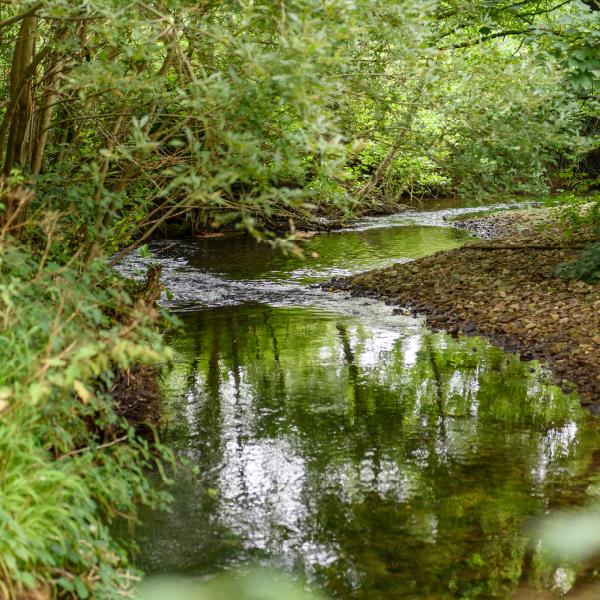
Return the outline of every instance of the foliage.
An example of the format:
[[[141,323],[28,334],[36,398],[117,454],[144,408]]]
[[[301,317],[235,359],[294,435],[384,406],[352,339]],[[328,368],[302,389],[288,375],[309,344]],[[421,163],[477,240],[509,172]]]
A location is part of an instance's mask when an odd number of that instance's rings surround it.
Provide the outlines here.
[[[270,226],[290,217],[310,222],[316,206],[322,214],[344,214],[384,199],[395,202],[407,194],[538,191],[557,156],[583,149],[572,75],[590,78],[595,72],[593,19],[585,9],[566,8],[551,18],[573,21],[576,32],[552,46],[540,33],[521,48],[493,38],[488,46],[468,41],[473,32],[521,17],[489,2],[476,9],[457,1],[439,6],[431,0],[412,0],[408,3],[295,0],[283,3],[234,1],[149,3],[89,2],[82,8],[64,0],[46,0],[30,18],[17,20],[4,28],[31,55],[22,66],[10,44],[0,51],[10,73],[3,86],[10,103],[4,114],[5,138],[0,137],[6,174],[18,166],[26,177],[36,176],[43,201],[69,208],[94,237],[125,239],[161,226],[165,221],[184,220],[190,228],[234,222],[263,238]],[[566,63],[557,44],[579,39]],[[11,83],[15,69],[22,76],[28,102]],[[17,16],[28,4],[19,2],[8,14]],[[17,137],[27,126],[33,142]]]
[[[93,261],[84,268],[75,261],[60,261],[61,244],[50,237],[56,215],[48,213],[44,224],[48,237],[48,252],[36,252],[5,239],[0,241],[0,409],[0,453],[3,461],[0,471],[0,595],[10,596],[22,588],[40,587],[81,597],[114,597],[130,588],[133,576],[126,571],[127,559],[123,549],[113,542],[106,526],[118,515],[133,517],[138,501],[157,506],[167,498],[150,486],[145,470],[156,463],[158,447],[152,453],[146,441],[136,437],[131,427],[119,415],[108,391],[114,379],[114,367],[126,368],[137,362],[152,364],[165,358],[165,349],[141,306],[134,306],[121,280],[101,262]],[[111,316],[126,310],[131,319],[127,326]]]
[[[548,200],[550,204],[559,207],[560,211],[560,218],[563,226],[568,234],[575,235],[584,229],[590,230],[600,226],[600,194],[586,195],[579,195],[572,193],[564,193]]]
[[[568,279],[580,279],[590,284],[595,284],[600,282],[600,244],[592,244],[582,251],[578,259],[574,261],[563,263],[557,268],[557,273],[562,276]]]
[[[594,284],[600,281],[600,245],[596,242],[600,237],[600,195],[596,194],[592,195],[581,196],[570,193],[564,193],[554,198],[550,199],[548,203],[558,208],[561,225],[568,237],[587,240],[591,243],[580,253],[577,259],[561,263],[556,270],[558,275],[567,279],[581,279],[587,283]]]

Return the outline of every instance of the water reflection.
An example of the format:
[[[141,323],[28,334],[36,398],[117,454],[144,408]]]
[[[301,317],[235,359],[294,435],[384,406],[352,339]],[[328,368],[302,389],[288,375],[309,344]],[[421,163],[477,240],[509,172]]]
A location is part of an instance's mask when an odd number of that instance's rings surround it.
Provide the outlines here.
[[[216,273],[228,279],[245,280],[292,281],[302,283],[311,283],[335,276],[357,273],[368,269],[413,259],[442,250],[458,247],[470,236],[464,231],[447,227],[406,225],[383,228],[369,228],[320,234],[304,244],[306,255],[303,259],[292,255],[286,255],[266,244],[259,244],[249,237],[229,239],[200,239],[184,246],[177,244],[177,254],[185,256],[191,269]]]
[[[505,597],[527,571],[525,523],[554,504],[581,494],[589,477],[592,451],[598,444],[575,399],[563,396],[540,371],[474,338],[457,340],[427,331],[415,319],[399,316],[381,319],[302,308],[244,304],[183,314],[184,328],[171,336],[177,359],[164,376],[170,402],[169,437],[174,448],[201,468],[199,476],[187,471],[176,474],[174,510],[169,514],[145,514],[139,534],[142,567],[151,572],[205,573],[257,561],[304,572],[315,585],[341,598],[385,598]]]

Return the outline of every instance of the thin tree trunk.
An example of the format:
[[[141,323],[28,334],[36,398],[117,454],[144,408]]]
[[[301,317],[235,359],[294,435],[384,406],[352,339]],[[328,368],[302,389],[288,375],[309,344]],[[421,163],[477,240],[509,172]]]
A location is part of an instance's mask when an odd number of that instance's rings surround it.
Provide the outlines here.
[[[415,99],[407,109],[403,116],[398,138],[369,180],[358,193],[358,199],[362,201],[379,186],[389,168],[402,149],[407,137],[411,132],[416,111],[421,101],[426,81],[426,73],[417,84]]]
[[[0,213],[0,240],[4,239],[9,234],[16,238],[20,237],[25,219],[26,213],[33,194],[31,191],[23,187],[11,188],[5,179],[0,180],[0,202],[5,206],[4,210]]]
[[[58,96],[57,92],[60,75],[64,64],[64,59],[62,58],[49,66],[47,70],[45,79],[48,91],[46,96],[44,105],[40,111],[37,121],[36,136],[34,142],[35,146],[32,154],[31,169],[32,174],[36,176],[40,173],[41,169],[48,137],[52,116],[57,102]]]
[[[10,123],[4,169],[4,174],[8,176],[16,164],[27,167],[30,147],[30,137],[33,113],[33,83],[34,69],[31,68],[34,63],[34,34],[37,21],[37,17],[29,16],[22,20],[15,48],[10,76],[11,105],[7,111],[6,117]]]

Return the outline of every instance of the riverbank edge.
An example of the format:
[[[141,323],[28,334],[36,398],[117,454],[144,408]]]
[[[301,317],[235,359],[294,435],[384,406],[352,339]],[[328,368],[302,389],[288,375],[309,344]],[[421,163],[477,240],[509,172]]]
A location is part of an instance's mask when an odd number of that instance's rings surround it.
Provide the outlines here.
[[[600,286],[560,279],[555,274],[556,265],[576,258],[580,245],[571,240],[554,241],[555,221],[550,211],[542,209],[533,211],[513,211],[462,219],[451,224],[476,235],[484,230],[489,239],[466,244],[460,248],[441,252],[406,263],[328,281],[322,287],[329,291],[347,291],[353,296],[377,298],[397,307],[395,312],[407,312],[424,316],[430,328],[456,335],[480,336],[526,360],[536,359],[550,367],[556,383],[566,392],[577,391],[582,405],[600,415]]]
[[[418,210],[430,211],[443,209],[439,204],[448,204],[448,208],[462,208],[459,196],[425,196],[415,201],[398,202],[359,207],[354,211],[343,213],[339,210],[327,211],[321,208],[314,214],[292,213],[277,213],[261,224],[268,230],[279,236],[286,236],[292,229],[303,232],[324,233],[351,228],[362,219],[388,216]],[[192,221],[180,223],[173,221],[156,230],[149,240],[155,240],[235,237],[245,235],[249,232],[237,228],[231,224],[215,228],[213,221],[207,218],[200,225]],[[511,202],[516,205],[527,202],[539,202],[539,196],[532,195],[512,198]],[[504,203],[505,199],[500,196],[491,196],[478,208],[482,211],[486,211],[489,204]]]
[[[61,265],[33,239],[0,238],[0,274],[3,357],[0,378],[1,452],[5,460],[0,478],[6,518],[0,539],[2,561],[11,566],[0,573],[0,597],[42,600],[69,595],[103,597],[108,589],[118,595],[132,594],[140,573],[133,565],[128,540],[115,539],[109,528],[115,517],[135,519],[140,506],[167,507],[168,493],[151,485],[146,472],[160,470],[170,456],[157,437],[163,399],[158,369],[170,355],[161,335],[162,317],[157,301],[162,289],[159,268],[151,266],[143,283],[130,282],[111,270],[102,256],[89,260],[74,258]],[[48,510],[47,497],[58,498],[59,510]],[[61,540],[62,552],[56,552],[56,540]],[[85,547],[85,553],[68,550]]]

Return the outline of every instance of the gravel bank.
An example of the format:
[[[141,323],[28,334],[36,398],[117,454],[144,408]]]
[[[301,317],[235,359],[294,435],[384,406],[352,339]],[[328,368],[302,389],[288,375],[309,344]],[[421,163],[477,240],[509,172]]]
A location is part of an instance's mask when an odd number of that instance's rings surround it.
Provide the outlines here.
[[[345,290],[356,296],[376,297],[416,313],[425,315],[431,327],[455,334],[480,335],[527,359],[536,358],[550,365],[558,382],[565,389],[578,391],[583,404],[600,414],[600,285],[589,285],[583,282],[562,280],[554,275],[556,265],[577,256],[573,241],[556,242],[556,229],[552,227],[539,228],[541,223],[553,223],[545,211],[536,211],[530,215],[504,213],[470,221],[481,221],[501,239],[473,244],[381,270],[372,271],[346,278],[334,279],[323,286],[330,290]]]

